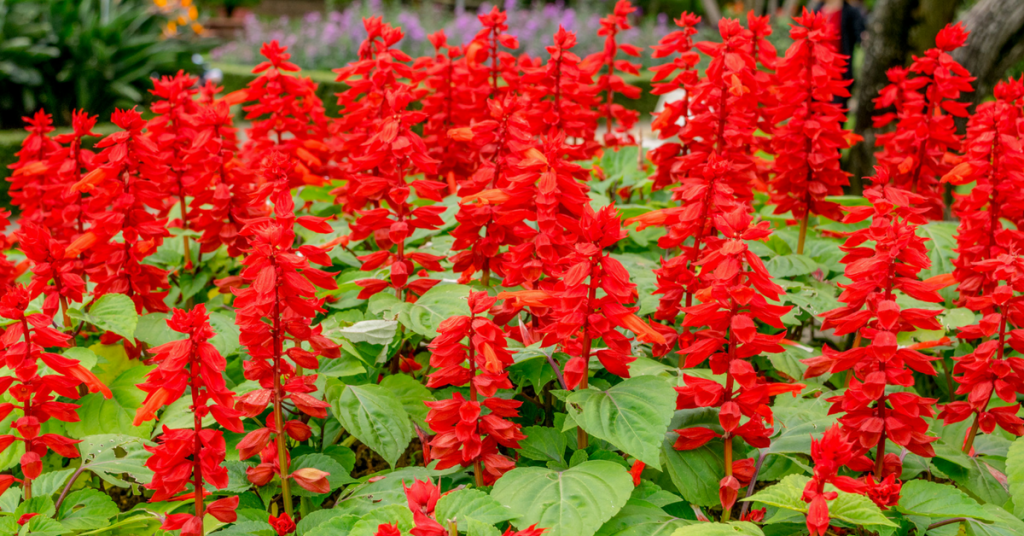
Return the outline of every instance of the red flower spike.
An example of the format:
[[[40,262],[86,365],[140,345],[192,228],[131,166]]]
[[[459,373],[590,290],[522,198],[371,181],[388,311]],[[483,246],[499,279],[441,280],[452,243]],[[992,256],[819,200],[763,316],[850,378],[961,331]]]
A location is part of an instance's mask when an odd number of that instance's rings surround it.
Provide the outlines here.
[[[969,193],[955,196],[953,211],[960,221],[956,237],[958,256],[953,259],[954,267],[953,275],[958,283],[959,303],[963,306],[971,297],[991,295],[998,283],[987,278],[992,272],[976,272],[973,267],[978,262],[1017,250],[1022,245],[1019,233],[1003,224],[1004,218],[1019,223],[1024,217],[1024,175],[1020,172],[1024,164],[1024,150],[1018,140],[1021,135],[1022,111],[1018,102],[1024,95],[1024,79],[999,82],[995,89],[995,100],[979,104],[968,121],[963,160],[942,177],[942,181],[957,186],[975,182]]]
[[[153,212],[164,210],[164,157],[151,137],[143,132],[147,124],[136,109],[115,111],[111,119],[121,130],[102,139],[95,146],[104,150],[95,157],[96,169],[71,186],[72,191],[90,193],[86,211],[89,229],[97,238],[85,262],[87,275],[97,285],[93,290],[94,298],[109,293],[121,293],[131,297],[138,312],[164,312],[168,309],[163,302],[169,286],[166,272],[142,261],[155,252],[169,234],[165,220]],[[110,241],[120,233],[121,242]]]
[[[0,411],[6,415],[16,408],[23,415],[12,422],[11,427],[18,434],[0,436],[0,451],[6,450],[16,441],[24,442],[25,452],[20,461],[24,479],[23,493],[27,499],[31,497],[32,482],[42,471],[42,458],[50,450],[63,457],[74,458],[80,456],[76,446],[81,441],[50,433],[40,434],[40,427],[51,418],[66,422],[76,422],[78,405],[55,401],[58,396],[73,399],[79,398],[78,386],[84,383],[93,392],[102,392],[106,398],[111,398],[111,392],[76,360],[47,352],[46,347],[68,348],[72,337],[49,327],[53,322],[52,315],[26,311],[35,296],[21,285],[10,287],[0,299],[0,317],[7,326],[0,338],[0,359],[13,374],[0,383],[0,393],[7,393],[15,402],[0,406]],[[0,477],[0,487],[5,489],[13,483],[14,478]],[[43,376],[39,375],[40,360],[53,373]]]
[[[322,335],[320,327],[309,327],[314,317],[323,311],[323,299],[315,298],[316,288],[335,289],[333,275],[310,266],[310,258],[294,248],[295,236],[294,206],[288,182],[293,163],[284,153],[272,152],[264,162],[262,173],[264,180],[253,202],[272,204],[274,216],[249,220],[239,233],[250,243],[240,276],[245,288],[231,288],[237,310],[236,322],[241,332],[240,342],[247,348],[250,359],[243,364],[244,377],[260,384],[262,389],[249,394],[240,401],[239,411],[247,415],[259,415],[269,404],[274,408],[268,419],[269,434],[263,429],[252,432],[243,440],[247,455],[251,455],[263,445],[260,464],[249,473],[250,481],[262,486],[275,474],[281,477],[286,511],[291,509],[289,458],[283,449],[273,449],[271,441],[283,444],[286,431],[281,404],[288,399],[298,411],[317,418],[326,418],[327,403],[308,395],[314,391],[315,375],[297,375],[297,367],[312,365],[318,356],[332,358],[340,355],[337,345]]]
[[[699,32],[696,27],[701,21],[701,17],[684,11],[674,22],[679,29],[666,35],[653,48],[652,58],[658,59],[673,56],[673,61],[652,68],[654,75],[651,93],[655,95],[663,95],[678,91],[684,92],[682,98],[670,102],[666,102],[661,112],[657,113],[651,124],[652,130],[656,131],[660,140],[670,140],[680,134],[682,129],[680,125],[685,124],[689,117],[691,93],[686,89],[694,86],[699,80],[697,68],[701,56],[694,50],[693,36]],[[661,189],[669,186],[675,181],[672,176],[671,164],[677,156],[685,155],[688,150],[686,146],[676,141],[668,141],[649,152],[648,156],[657,169],[652,188]]]
[[[949,52],[963,42],[966,33],[960,23],[944,27],[936,37],[937,47],[925,51],[924,56],[916,57],[907,71],[891,71],[892,84],[883,90],[875,103],[876,111],[895,104],[895,115],[885,115],[875,121],[877,127],[896,120],[896,130],[877,136],[875,145],[882,149],[877,155],[877,159],[886,176],[877,176],[875,182],[891,182],[894,186],[923,196],[926,216],[930,219],[942,219],[944,210],[943,189],[939,181],[953,167],[945,159],[946,153],[960,149],[961,138],[956,131],[954,117],[967,117],[966,103],[958,102],[961,94],[972,91],[971,83],[974,79],[967,70],[953,59]]]
[[[156,446],[146,448],[152,455],[145,463],[154,473],[154,479],[145,486],[155,491],[151,501],[169,501],[191,485],[190,497],[196,501],[194,513],[169,515],[162,528],[169,531],[183,526],[183,532],[198,533],[206,512],[223,521],[234,520],[238,497],[223,499],[204,506],[204,485],[208,484],[218,490],[228,484],[227,471],[223,464],[227,448],[221,431],[202,429],[202,417],[210,411],[222,426],[234,432],[243,432],[238,412],[233,409],[233,393],[226,388],[223,374],[226,364],[224,359],[208,341],[215,335],[203,304],[189,311],[175,309],[167,323],[170,330],[188,335],[186,339],[167,343],[152,349],[157,367],[148,374],[147,381],[137,386],[148,394],[144,404],[138,409],[134,425],[155,418],[157,409],[182,397],[186,388],[191,391],[194,426],[190,429],[170,429],[165,426]]]
[[[825,200],[827,196],[841,195],[850,175],[839,168],[840,151],[851,147],[853,139],[841,127],[846,118],[844,110],[835,101],[835,97],[849,97],[848,82],[843,80],[847,59],[829,49],[835,38],[834,31],[823,14],[805,11],[796,18],[790,34],[794,40],[785,57],[776,62],[780,84],[777,89],[778,105],[773,108],[772,123],[778,125],[772,134],[772,148],[776,156],[773,164],[775,173],[770,185],[770,192],[776,215],[791,212],[794,219],[801,220],[811,213],[837,221],[843,219],[839,205]]]
[[[486,311],[496,301],[484,292],[471,292],[469,299],[471,315],[447,318],[438,328],[439,336],[430,343],[430,366],[439,369],[429,376],[428,387],[435,388],[447,385],[461,386],[468,383],[470,390],[469,401],[456,391],[452,399],[424,403],[430,408],[426,421],[435,435],[430,442],[431,459],[439,460],[437,467],[468,466],[473,464],[478,486],[489,485],[515,465],[496,450],[499,445],[509,448],[518,448],[519,441],[525,438],[518,425],[506,419],[517,417],[520,402],[494,398],[498,389],[512,389],[505,368],[514,362],[506,346],[505,334],[492,320],[477,315]],[[422,495],[421,491],[414,487],[417,496]]]
[[[639,112],[630,110],[619,104],[613,103],[616,92],[630,99],[639,98],[641,91],[639,87],[629,85],[615,72],[619,71],[632,75],[639,75],[640,65],[626,60],[616,59],[620,50],[628,56],[639,57],[642,51],[633,45],[617,42],[619,33],[632,28],[627,17],[637,10],[628,0],[618,0],[612,13],[600,20],[600,26],[597,35],[605,37],[603,50],[593,54],[584,60],[584,67],[596,71],[603,70],[597,81],[597,89],[604,94],[605,101],[602,105],[602,115],[605,120],[605,132],[603,141],[606,146],[632,145],[637,142],[629,132],[635,125],[639,118]]]
[[[278,516],[271,515],[269,518],[269,523],[278,536],[285,536],[294,532],[296,528],[296,525],[289,514],[285,513],[282,513]]]

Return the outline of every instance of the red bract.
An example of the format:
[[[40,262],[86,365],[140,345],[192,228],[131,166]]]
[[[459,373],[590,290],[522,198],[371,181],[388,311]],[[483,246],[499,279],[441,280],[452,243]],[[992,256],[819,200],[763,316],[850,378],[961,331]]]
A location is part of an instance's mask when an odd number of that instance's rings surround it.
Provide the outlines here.
[[[309,264],[331,265],[324,248],[311,245],[293,246],[295,239],[294,226],[297,222],[315,232],[326,232],[322,219],[306,216],[296,219],[292,197],[288,186],[293,164],[284,154],[274,151],[264,164],[265,195],[256,198],[256,203],[264,203],[268,195],[274,205],[274,216],[250,220],[239,233],[248,238],[250,246],[240,278],[247,287],[230,289],[235,296],[236,322],[241,331],[240,343],[247,348],[250,359],[243,364],[245,378],[259,383],[261,388],[239,397],[237,407],[245,416],[256,417],[272,404],[273,410],[267,421],[268,426],[249,432],[238,447],[244,459],[271,447],[276,442],[277,451],[273,464],[265,462],[247,471],[250,481],[264,485],[275,472],[280,477],[286,511],[292,511],[289,479],[295,479],[300,486],[320,493],[317,481],[324,476],[312,479],[290,473],[284,434],[301,441],[307,438],[308,425],[299,420],[285,421],[281,403],[289,399],[297,411],[318,418],[326,418],[327,403],[307,394],[315,391],[315,375],[298,375],[296,366],[313,371],[319,367],[318,356],[339,357],[337,346],[321,334],[321,327],[310,328],[313,317],[323,312],[322,299],[315,298],[316,288],[337,289],[333,275],[313,267]]]
[[[703,427],[676,430],[680,437],[675,446],[683,451],[696,448],[719,436],[724,440],[726,473],[720,484],[720,500],[726,512],[730,511],[738,495],[740,485],[732,455],[732,438],[737,436],[756,448],[768,448],[772,421],[770,397],[787,392],[798,393],[804,386],[799,384],[770,384],[760,377],[748,359],[757,355],[784,351],[779,344],[786,332],[775,335],[759,333],[756,319],[776,329],[783,329],[781,318],[790,308],[768,304],[766,298],[778,301],[783,289],[773,283],[760,258],[749,250],[746,241],[767,239],[771,232],[766,221],[753,226],[751,216],[741,209],[716,217],[716,224],[725,237],[711,243],[698,263],[703,288],[695,295],[701,303],[684,309],[684,328],[706,328],[695,332],[693,342],[680,350],[681,367],[693,368],[708,360],[713,374],[725,374],[726,385],[684,374],[685,386],[676,388],[678,393],[677,408],[719,407],[718,419],[723,433]]]
[[[252,70],[258,75],[239,96],[229,95],[224,98],[256,103],[245,106],[246,120],[253,121],[248,131],[243,154],[254,168],[258,168],[264,157],[274,150],[290,155],[294,164],[289,170],[289,187],[296,188],[305,185],[323,186],[329,173],[330,149],[325,142],[328,138],[328,123],[321,100],[315,95],[316,84],[307,78],[301,78],[287,73],[300,71],[298,67],[288,61],[290,55],[275,41],[263,44],[260,53],[267,59]]]
[[[520,432],[520,425],[507,419],[519,417],[518,408],[522,402],[495,397],[497,390],[513,388],[505,368],[514,362],[506,347],[505,334],[493,321],[481,316],[497,301],[483,292],[471,292],[469,298],[470,315],[445,319],[438,328],[439,336],[430,343],[431,352],[430,365],[438,370],[430,375],[428,387],[459,386],[469,383],[470,397],[467,401],[459,392],[451,399],[425,403],[430,409],[426,421],[436,436],[430,442],[431,457],[438,460],[438,468],[473,465],[477,486],[489,485],[516,465],[513,461],[497,451],[499,445],[509,448],[519,448],[518,441],[526,437]]]
[[[428,116],[423,128],[423,139],[431,157],[439,162],[437,173],[439,177],[447,181],[449,195],[457,194],[459,181],[471,175],[477,164],[478,156],[475,152],[454,149],[457,143],[447,134],[452,128],[468,126],[478,115],[489,88],[474,83],[474,72],[468,67],[465,54],[465,48],[449,44],[443,30],[428,36],[436,51],[433,58],[421,58],[417,63],[424,72],[423,86],[431,91],[421,98],[422,111]]]
[[[822,434],[821,440],[811,437],[811,457],[814,463],[814,471],[812,479],[805,486],[801,499],[810,504],[806,520],[806,524],[811,536],[824,536],[830,525],[830,519],[827,501],[836,499],[839,495],[834,491],[825,491],[825,485],[830,484],[843,491],[863,494],[869,491],[868,485],[851,477],[839,475],[839,470],[853,462],[861,455],[844,434],[838,425],[834,425]]]
[[[19,285],[8,289],[0,299],[0,317],[12,321],[0,337],[0,358],[13,375],[0,377],[0,390],[14,401],[0,404],[0,415],[6,417],[16,410],[20,413],[10,426],[20,435],[0,435],[0,451],[5,450],[15,441],[22,441],[26,447],[20,461],[24,481],[23,494],[26,500],[32,498],[32,481],[40,476],[43,466],[42,459],[50,449],[66,459],[80,457],[75,445],[80,442],[54,433],[40,433],[41,426],[52,417],[63,422],[78,422],[77,405],[56,400],[57,396],[79,399],[78,385],[84,384],[90,392],[101,392],[108,400],[113,394],[97,378],[77,361],[46,351],[48,347],[69,347],[70,336],[48,327],[52,324],[52,311],[40,313],[28,313],[27,309],[34,296],[24,287]],[[40,361],[54,373],[42,376],[38,373]]]
[[[966,306],[981,313],[982,317],[978,323],[961,328],[957,338],[967,340],[982,339],[981,343],[969,354],[953,358],[955,362],[953,373],[959,385],[955,394],[967,396],[967,400],[951,402],[943,407],[939,416],[946,425],[962,421],[973,415],[974,420],[964,440],[963,451],[972,455],[972,446],[978,432],[992,433],[997,425],[1015,436],[1024,436],[1024,421],[1017,416],[1021,405],[1016,403],[1018,392],[1024,393],[1024,358],[1004,355],[1007,344],[1019,352],[1024,349],[1024,331],[1019,324],[1024,308],[1024,298],[1020,294],[1024,289],[1024,261],[1016,254],[1002,254],[994,258],[976,262],[972,267],[988,282],[999,285],[985,295],[966,299]],[[1006,406],[989,408],[993,393],[1005,402]]]
[[[971,83],[974,79],[949,53],[963,45],[968,35],[961,23],[943,28],[936,38],[937,48],[928,49],[922,57],[915,56],[909,70],[914,76],[907,79],[900,77],[898,72],[892,73],[901,87],[883,90],[884,99],[876,100],[876,108],[891,102],[895,104],[902,103],[902,109],[897,108],[898,123],[892,137],[880,137],[877,142],[882,149],[877,157],[880,166],[884,168],[894,186],[922,195],[929,219],[942,219],[944,210],[943,193],[939,180],[952,167],[945,158],[946,153],[960,148],[960,137],[956,132],[954,117],[967,117],[966,103],[957,101],[962,93],[972,91]]]
[[[482,13],[477,17],[483,27],[467,48],[466,56],[471,63],[481,67],[477,69],[486,73],[486,81],[489,85],[488,98],[497,98],[515,90],[518,83],[519,67],[513,55],[500,49],[502,47],[513,50],[518,49],[519,43],[515,36],[507,34],[507,13],[493,6],[490,12]],[[500,85],[498,81],[504,81],[505,85]],[[485,66],[486,61],[490,64]]]
[[[244,431],[238,414],[233,408],[233,392],[227,389],[223,375],[226,362],[209,340],[215,335],[203,304],[189,311],[175,309],[167,324],[171,330],[187,335],[186,339],[172,342],[150,349],[155,355],[151,360],[159,365],[148,374],[146,382],[137,386],[148,395],[137,411],[133,425],[156,418],[156,411],[183,397],[186,389],[190,390],[192,401],[193,427],[189,429],[170,429],[164,426],[157,446],[145,447],[152,455],[145,463],[154,473],[153,481],[145,486],[155,492],[150,502],[195,499],[194,513],[168,514],[161,528],[165,530],[181,530],[183,535],[199,535],[203,533],[202,522],[206,513],[225,523],[235,522],[239,497],[222,498],[204,506],[204,483],[220,490],[228,485],[227,469],[223,465],[226,447],[222,431],[203,429],[202,420],[208,413],[228,430],[238,433]],[[174,497],[186,489],[190,483],[193,491],[186,497]]]
[[[830,413],[843,413],[839,419],[844,432],[860,454],[877,445],[875,479],[882,479],[886,438],[916,454],[927,457],[935,455],[931,444],[937,438],[927,436],[928,425],[924,418],[933,415],[932,407],[935,401],[909,392],[886,394],[886,385],[913,386],[914,380],[911,370],[930,375],[936,374],[931,362],[934,358],[897,343],[898,333],[920,329],[943,329],[935,317],[942,311],[899,307],[894,292],[899,291],[915,299],[936,303],[943,301],[932,286],[918,280],[918,272],[931,266],[924,240],[916,234],[917,225],[923,221],[921,214],[927,208],[917,208],[925,201],[922,196],[884,185],[884,180],[864,193],[873,205],[850,209],[846,221],[850,223],[872,217],[870,227],[851,232],[842,248],[847,254],[842,261],[846,266],[845,274],[850,280],[837,300],[847,305],[823,314],[822,329],[833,329],[836,336],[857,333],[857,340],[851,349],[837,353],[826,345],[823,355],[803,361],[809,366],[805,377],[813,377],[828,372],[852,371],[850,386],[844,394],[827,399],[833,404]],[[862,338],[872,341],[869,346],[858,346]],[[863,246],[871,240],[873,247]]]
[[[724,178],[732,189],[737,200],[748,203],[752,196],[751,186],[756,180],[756,166],[750,150],[758,116],[758,78],[756,74],[756,61],[752,54],[752,32],[743,28],[737,20],[722,19],[719,24],[722,42],[700,41],[695,46],[711,58],[704,77],[688,88],[690,116],[679,136],[686,153],[675,158],[664,158],[659,165],[668,166],[668,179],[659,179],[666,184],[689,178],[700,178],[707,175],[706,168],[721,160],[727,163],[728,171]],[[659,176],[665,176],[665,172],[659,171]]]
[[[773,164],[775,173],[770,185],[771,201],[776,204],[774,212],[779,215],[788,212],[801,223],[797,253],[802,254],[808,219],[812,213],[837,221],[843,219],[839,204],[825,200],[826,196],[841,195],[848,182],[848,174],[840,169],[840,150],[850,148],[853,138],[841,128],[846,118],[843,108],[835,102],[835,96],[848,97],[848,82],[842,79],[847,59],[831,51],[831,42],[836,38],[833,28],[822,14],[805,12],[794,21],[790,34],[794,41],[783,58],[777,62],[779,82],[776,96],[779,102],[772,110],[772,123],[777,124],[772,137],[772,148],[776,156]]]
[[[557,275],[562,280],[548,291],[552,323],[542,328],[545,346],[558,345],[573,358],[565,365],[566,387],[571,389],[587,387],[588,364],[592,355],[592,343],[599,338],[606,347],[595,354],[609,373],[625,378],[629,377],[629,363],[633,361],[630,340],[616,329],[632,330],[642,342],[665,343],[664,337],[635,314],[639,308],[627,306],[637,301],[636,286],[630,282],[629,274],[619,261],[608,255],[606,249],[626,237],[614,205],[608,205],[595,213],[587,204],[579,221],[565,222],[578,238],[574,248],[562,262]]]
[[[247,241],[239,232],[247,220],[268,215],[267,207],[252,203],[256,188],[254,173],[236,158],[237,140],[229,104],[224,100],[218,100],[201,108],[194,119],[196,134],[191,144],[187,158],[195,167],[195,181],[191,186],[192,201],[187,212],[191,227],[202,234],[197,240],[200,245],[199,260],[206,253],[215,252],[223,243],[227,248],[227,253],[233,257],[240,256],[247,247]],[[212,94],[220,88],[204,87],[204,93]]]
[[[542,127],[541,131],[549,136],[562,135],[583,140],[579,146],[572,146],[576,159],[583,159],[593,147],[598,115],[594,111],[597,89],[593,84],[591,68],[585,67],[578,56],[570,50],[577,45],[576,35],[560,26],[554,37],[554,44],[545,47],[550,56],[546,64],[526,72],[522,79],[526,90],[533,102],[531,114]]]
[[[156,98],[150,109],[156,116],[148,122],[147,129],[166,164],[164,190],[177,198],[181,219],[168,222],[168,226],[179,226],[184,230],[189,230],[188,213],[185,196],[195,197],[203,188],[198,182],[197,172],[192,160],[185,158],[197,133],[193,121],[199,107],[193,97],[197,92],[197,78],[180,71],[174,76],[154,79],[154,89],[150,91]],[[191,268],[191,257],[188,236],[183,236],[185,267]],[[167,211],[173,206],[175,199],[168,197],[165,202]]]
[[[601,113],[605,120],[604,142],[606,146],[629,145],[637,143],[630,132],[639,118],[639,113],[614,102],[616,92],[630,99],[640,98],[640,88],[627,84],[616,71],[624,72],[635,76],[639,74],[640,65],[629,61],[616,59],[619,50],[629,56],[637,57],[641,56],[641,49],[633,45],[616,41],[618,33],[632,28],[627,17],[637,10],[628,0],[618,0],[612,13],[600,20],[600,28],[596,34],[605,37],[603,50],[586,58],[584,64],[588,69],[603,70],[597,81],[598,90],[604,93],[605,99]]]
[[[85,283],[76,270],[79,263],[73,256],[69,257],[63,244],[52,237],[47,229],[33,224],[26,224],[18,232],[22,250],[33,265],[31,269],[33,277],[29,287],[29,292],[34,295],[45,293],[48,299],[59,301],[60,307],[63,317],[63,327],[68,330],[72,325],[67,313],[69,303],[81,303],[86,290]]]
[[[696,26],[700,23],[701,17],[685,11],[674,22],[680,29],[666,35],[653,48],[652,57],[656,59],[674,56],[672,62],[660,65],[651,69],[654,73],[651,95],[664,95],[676,91],[685,92],[680,99],[665,102],[664,107],[652,121],[651,128],[658,133],[659,140],[667,140],[680,134],[682,126],[689,120],[691,95],[688,89],[694,86],[700,80],[696,69],[701,57],[694,50],[693,36],[698,33]],[[657,189],[665,188],[674,182],[671,171],[671,164],[677,157],[685,154],[688,150],[686,146],[678,142],[672,141],[663,144],[649,152],[648,156],[657,169],[652,188]]]
[[[1024,79],[998,83],[995,89],[996,100],[980,104],[968,122],[964,159],[943,177],[942,181],[958,186],[975,183],[969,193],[957,196],[952,210],[960,220],[957,236],[957,257],[952,261],[956,267],[953,273],[959,283],[960,303],[965,302],[973,297],[990,295],[998,283],[985,277],[993,272],[979,272],[974,269],[974,264],[1018,249],[1022,244],[1019,232],[1002,224],[1003,219],[1018,221],[1024,214],[1024,150],[1020,142],[1022,111],[1017,101],[1024,96]]]
[[[423,141],[413,130],[413,126],[425,120],[424,113],[406,110],[413,98],[407,87],[400,85],[387,94],[389,113],[376,122],[375,134],[365,142],[360,156],[351,158],[354,171],[365,173],[356,177],[357,182],[349,192],[350,198],[372,199],[385,206],[359,212],[359,217],[351,226],[351,240],[362,240],[372,236],[380,250],[359,257],[364,271],[372,271],[387,265],[390,273],[387,279],[365,279],[356,281],[363,289],[358,298],[365,299],[389,287],[395,290],[396,297],[403,299],[421,295],[439,281],[425,278],[409,280],[416,272],[415,263],[428,271],[442,271],[439,262],[444,257],[420,252],[407,252],[405,242],[416,229],[435,229],[444,223],[439,216],[444,210],[444,206],[436,205],[415,207],[410,198],[413,191],[421,198],[439,201],[442,183],[420,179],[408,181],[415,173],[436,174],[438,164],[428,157]]]
[[[16,154],[18,161],[8,167],[13,171],[8,192],[12,204],[20,209],[22,221],[42,223],[47,218],[44,193],[51,182],[53,174],[48,161],[53,154],[60,150],[60,145],[47,135],[54,130],[52,117],[40,108],[32,117],[24,117],[28,134],[22,142],[21,148]]]
[[[504,204],[470,203],[481,192],[510,186],[510,174],[515,171],[523,153],[533,145],[530,125],[527,120],[528,101],[523,97],[509,96],[499,100],[488,100],[488,118],[467,127],[454,130],[449,134],[455,139],[471,143],[481,160],[477,169],[458,191],[464,199],[456,218],[460,225],[450,234],[456,239],[451,248],[459,252],[452,257],[454,272],[462,274],[462,280],[468,280],[476,271],[482,271],[481,283],[489,285],[490,272],[505,273],[500,255],[502,245],[517,245],[525,234],[521,217],[509,216]]]
[[[136,109],[115,111],[111,119],[122,131],[109,135],[95,145],[104,150],[95,157],[98,166],[71,187],[73,191],[92,193],[87,212],[91,225],[87,234],[92,233],[89,239],[96,242],[86,261],[86,271],[96,286],[92,294],[97,297],[110,293],[125,294],[132,298],[137,311],[161,312],[168,310],[163,302],[168,286],[166,271],[141,261],[154,253],[168,234],[165,219],[158,219],[153,210],[163,209],[162,174],[164,162],[152,140],[142,132],[146,124]],[[122,242],[109,241],[120,233]]]

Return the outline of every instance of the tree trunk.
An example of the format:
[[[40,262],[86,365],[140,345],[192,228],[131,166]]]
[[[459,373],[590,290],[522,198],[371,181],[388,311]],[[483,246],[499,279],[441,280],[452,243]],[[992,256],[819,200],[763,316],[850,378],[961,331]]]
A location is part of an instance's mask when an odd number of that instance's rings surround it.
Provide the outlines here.
[[[701,4],[704,12],[704,20],[713,28],[717,30],[719,22],[722,17],[721,11],[716,0],[701,0]]]
[[[783,4],[782,10],[781,17],[789,18],[791,19],[795,17],[800,6],[803,0],[785,0]]]
[[[975,92],[967,97],[977,103],[992,95],[993,88],[998,81],[1006,77],[1007,70],[1024,58],[1024,1],[1016,0],[980,0],[960,18],[970,35],[965,46],[953,52],[954,58],[971,72],[977,79],[975,83]]]
[[[871,15],[863,45],[863,62],[860,74],[855,80],[854,96],[855,100],[855,132],[863,136],[864,140],[850,150],[848,169],[851,173],[851,193],[858,194],[862,191],[860,178],[873,175],[874,155],[874,133],[872,129],[872,117],[874,113],[873,99],[888,82],[886,72],[890,67],[904,65],[909,51],[909,35],[914,22],[913,12],[918,5],[918,0],[878,0]]]

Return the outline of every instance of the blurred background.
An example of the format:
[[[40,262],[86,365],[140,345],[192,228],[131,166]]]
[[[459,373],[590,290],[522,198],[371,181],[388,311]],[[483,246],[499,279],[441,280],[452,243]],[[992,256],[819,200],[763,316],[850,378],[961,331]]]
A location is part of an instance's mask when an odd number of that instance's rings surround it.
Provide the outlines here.
[[[0,0],[0,165],[6,162],[4,146],[21,140],[21,118],[42,107],[53,114],[57,125],[67,125],[73,109],[83,108],[105,120],[114,108],[146,103],[151,77],[183,69],[222,83],[227,91],[243,87],[251,78],[249,71],[259,60],[259,45],[274,38],[290,48],[295,62],[320,84],[325,103],[332,104],[331,94],[339,90],[330,71],[355,58],[358,45],[365,35],[360,19],[375,15],[403,28],[406,36],[399,47],[414,57],[432,53],[427,35],[443,28],[452,42],[468,42],[480,27],[476,15],[494,3],[475,0]],[[850,154],[848,166],[855,176],[870,172],[870,100],[886,82],[886,68],[909,63],[911,57],[932,45],[937,31],[950,22],[962,20],[973,33],[967,46],[957,51],[957,59],[977,77],[976,100],[990,94],[996,81],[1024,70],[1024,0],[638,0],[634,27],[622,39],[647,49],[674,28],[673,19],[686,10],[703,16],[701,39],[717,39],[716,22],[722,17],[739,17],[750,11],[773,16],[777,48],[785,48],[789,18],[801,8],[841,10],[844,21],[857,21],[855,35],[843,36],[857,45],[853,50],[854,97],[850,102],[852,126],[867,138],[864,155]],[[509,32],[519,37],[520,52],[540,57],[559,24],[577,33],[579,56],[599,51],[602,42],[596,35],[598,18],[613,10],[614,0],[536,1],[508,0],[498,5],[509,13]],[[635,102],[635,108],[648,113],[657,103],[648,98]],[[649,73],[632,82],[649,87]],[[647,54],[641,61],[648,66],[654,63]]]

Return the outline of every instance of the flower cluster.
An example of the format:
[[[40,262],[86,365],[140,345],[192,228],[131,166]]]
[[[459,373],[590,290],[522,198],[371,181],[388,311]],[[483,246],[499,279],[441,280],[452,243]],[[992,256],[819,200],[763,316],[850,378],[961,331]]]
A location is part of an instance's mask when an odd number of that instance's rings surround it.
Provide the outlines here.
[[[846,114],[834,98],[850,96],[847,87],[850,83],[841,79],[848,59],[830,50],[831,42],[836,38],[834,30],[821,13],[805,12],[795,20],[790,34],[794,41],[783,58],[776,62],[779,81],[776,96],[779,104],[773,108],[771,123],[778,125],[772,135],[772,149],[776,156],[770,188],[776,215],[791,212],[793,218],[801,221],[801,233],[797,253],[803,253],[803,243],[809,215],[813,213],[837,221],[843,218],[838,204],[825,200],[827,196],[841,195],[848,182],[848,174],[840,169],[840,150],[849,148],[853,139],[841,128]]]
[[[757,320],[776,329],[782,328],[781,316],[790,308],[769,304],[767,299],[778,300],[783,288],[773,283],[760,258],[749,250],[746,241],[767,239],[771,232],[766,222],[754,224],[750,215],[740,209],[716,219],[716,225],[724,236],[711,243],[698,263],[702,287],[695,297],[702,303],[685,308],[684,327],[703,328],[695,332],[693,342],[680,349],[681,367],[693,368],[708,360],[712,373],[725,376],[725,385],[688,374],[683,375],[685,386],[675,388],[678,393],[677,408],[717,407],[721,432],[707,427],[691,427],[674,431],[680,435],[675,444],[677,450],[693,450],[720,436],[724,440],[726,474],[720,482],[720,499],[724,510],[729,511],[735,503],[741,483],[740,477],[752,466],[753,460],[732,460],[732,437],[739,437],[752,446],[766,448],[773,430],[770,397],[787,392],[798,392],[804,387],[799,384],[768,383],[757,372],[749,359],[760,354],[782,352],[780,342],[785,332],[772,335],[759,332]]]
[[[520,432],[520,425],[508,420],[517,417],[521,402],[495,397],[497,390],[513,388],[505,368],[513,363],[503,332],[493,321],[479,315],[486,313],[497,301],[483,292],[471,292],[469,296],[470,315],[447,318],[438,328],[439,335],[431,344],[430,366],[439,369],[430,375],[428,387],[457,386],[469,384],[470,399],[466,400],[458,391],[451,399],[425,403],[430,409],[426,421],[436,435],[429,443],[430,458],[439,460],[437,468],[473,465],[478,485],[489,485],[514,466],[514,462],[499,452],[497,447],[519,448],[518,441],[526,437]]]
[[[1020,144],[1022,112],[1018,102],[1024,95],[1024,79],[998,83],[994,92],[995,100],[980,104],[968,121],[963,160],[943,177],[941,181],[957,186],[976,183],[969,193],[957,197],[952,209],[960,221],[957,236],[957,256],[953,261],[955,268],[953,274],[959,283],[960,302],[964,302],[973,297],[991,295],[998,283],[984,277],[993,272],[981,272],[974,269],[976,263],[1018,250],[1022,244],[1020,236],[1015,230],[1004,225],[1003,219],[1018,223],[1024,216],[1024,150]]]
[[[48,352],[46,348],[70,346],[71,337],[51,328],[53,312],[27,312],[34,296],[24,287],[19,285],[8,289],[0,299],[0,317],[11,322],[0,337],[3,365],[12,371],[12,375],[0,377],[0,390],[13,401],[0,403],[0,414],[4,417],[18,411],[10,427],[19,434],[0,435],[0,451],[8,449],[16,441],[24,442],[24,452],[20,460],[24,483],[23,494],[26,500],[32,498],[32,481],[39,477],[43,468],[43,457],[51,450],[66,458],[78,458],[79,453],[75,446],[79,441],[54,433],[41,433],[41,427],[51,418],[64,422],[77,422],[79,418],[76,404],[57,401],[57,396],[73,399],[79,399],[78,386],[83,384],[92,392],[102,392],[107,399],[112,397],[111,391],[77,360]],[[0,485],[10,486],[14,478],[2,477]],[[41,375],[40,362],[46,367]]]
[[[164,425],[158,445],[146,448],[152,455],[145,464],[154,471],[154,478],[146,487],[156,491],[149,501],[183,500],[175,496],[191,484],[193,489],[189,495],[195,502],[195,513],[181,513],[168,515],[161,528],[165,530],[181,530],[183,535],[201,535],[204,514],[208,514],[223,522],[235,522],[239,497],[233,496],[204,504],[205,483],[222,490],[228,483],[227,469],[223,466],[226,446],[222,431],[203,428],[202,419],[209,414],[226,429],[238,433],[243,431],[239,413],[233,409],[233,392],[227,389],[223,375],[227,362],[209,341],[215,334],[209,323],[209,318],[202,304],[189,311],[175,309],[167,324],[170,329],[188,337],[150,349],[155,355],[152,360],[159,365],[148,374],[147,381],[137,386],[147,394],[144,404],[138,408],[134,422],[136,426],[147,420],[155,419],[157,410],[181,398],[188,388],[192,401],[193,428],[171,429]]]
[[[876,157],[894,186],[921,195],[928,208],[926,215],[931,219],[942,219],[944,210],[943,195],[940,180],[952,167],[944,155],[960,148],[961,138],[956,131],[954,117],[967,117],[966,103],[957,101],[962,93],[972,91],[971,83],[974,79],[967,70],[953,59],[949,53],[965,44],[968,34],[961,24],[945,26],[936,36],[936,48],[928,49],[923,56],[915,57],[907,73],[894,71],[891,78],[898,87],[883,89],[883,99],[876,101],[876,108],[891,104],[896,105],[896,127],[894,131],[877,136],[876,143],[882,149]],[[884,120],[892,121],[891,115]]]

